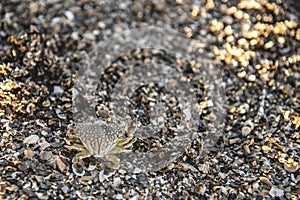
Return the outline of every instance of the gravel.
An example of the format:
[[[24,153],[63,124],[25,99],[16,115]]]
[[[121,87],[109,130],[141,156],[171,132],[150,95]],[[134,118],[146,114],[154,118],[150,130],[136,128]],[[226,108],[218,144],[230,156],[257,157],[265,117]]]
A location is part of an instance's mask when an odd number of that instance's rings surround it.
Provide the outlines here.
[[[0,135],[0,199],[7,199],[198,199],[300,199],[300,194],[300,50],[299,1],[248,0],[166,1],[161,0],[141,1],[73,1],[69,0],[63,1],[54,0],[44,1],[1,1],[0,48]],[[160,50],[151,51],[138,49],[123,55],[109,66],[108,75],[98,79],[101,86],[97,91],[97,117],[106,116],[110,108],[109,89],[115,85],[127,64],[160,61],[165,65],[178,67],[179,63],[194,73],[186,73],[181,68],[181,77],[190,79],[196,92],[201,118],[197,132],[183,151],[166,162],[160,162],[148,172],[137,167],[134,171],[119,169],[111,177],[104,173],[100,160],[93,157],[84,158],[84,174],[75,173],[72,168],[72,160],[76,152],[65,149],[67,129],[75,122],[72,107],[72,89],[75,75],[83,66],[96,44],[106,40],[113,35],[129,29],[156,26],[173,29],[182,33],[185,37],[199,41],[200,48],[207,58],[214,63],[226,96],[223,100],[224,122],[216,128],[219,133],[209,148],[203,152],[203,139],[209,128],[209,122],[214,119],[214,104],[206,97],[207,87],[196,78],[197,66],[179,59],[175,59],[171,53]],[[156,106],[171,110],[169,114],[158,116],[151,121],[162,126],[162,131],[151,138],[136,140],[133,152],[150,152],[160,148],[176,137],[172,128],[176,127],[182,112],[176,108],[176,99],[161,87],[155,85],[137,89],[131,105],[131,118],[138,117],[140,124],[150,124],[151,118],[148,112]],[[164,105],[155,104],[155,98],[167,99]]]

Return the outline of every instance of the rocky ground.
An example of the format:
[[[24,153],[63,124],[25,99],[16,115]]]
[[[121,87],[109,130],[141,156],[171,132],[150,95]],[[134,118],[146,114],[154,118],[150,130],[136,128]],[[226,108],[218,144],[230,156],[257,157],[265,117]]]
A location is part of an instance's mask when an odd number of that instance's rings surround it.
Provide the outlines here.
[[[1,125],[0,156],[0,198],[7,199],[196,199],[300,199],[300,53],[299,2],[278,0],[219,0],[195,1],[187,0],[165,1],[161,0],[141,1],[69,1],[52,0],[46,1],[13,1],[0,1],[1,22],[0,27],[1,46],[0,57],[0,121]],[[79,177],[71,167],[74,154],[65,148],[67,130],[72,121],[72,95],[71,90],[76,72],[80,69],[80,62],[84,60],[95,44],[125,30],[149,26],[156,26],[173,29],[182,33],[188,38],[201,41],[201,48],[205,50],[207,57],[216,62],[225,86],[225,115],[224,128],[214,147],[204,156],[200,156],[199,143],[197,137],[180,157],[160,170],[145,173],[138,171],[128,172],[120,169],[112,176],[105,178],[101,172],[101,165],[93,158],[87,158],[86,162],[90,164],[85,175]]]

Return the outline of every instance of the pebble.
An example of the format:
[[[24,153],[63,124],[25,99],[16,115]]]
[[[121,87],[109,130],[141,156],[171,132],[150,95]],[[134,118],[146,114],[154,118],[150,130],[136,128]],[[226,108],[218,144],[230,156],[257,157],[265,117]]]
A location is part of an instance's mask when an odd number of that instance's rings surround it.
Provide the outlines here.
[[[119,177],[115,177],[113,180],[113,184],[116,188],[117,187],[121,184],[121,178]]]
[[[60,189],[66,194],[69,192],[69,187],[65,185]]]
[[[26,158],[30,159],[34,156],[35,152],[36,151],[26,149],[25,151],[24,149],[24,154]]]
[[[133,170],[134,175],[135,174],[138,174],[143,172],[143,170],[137,167]]]
[[[58,169],[62,172],[66,170],[67,166],[66,165],[61,159],[59,156],[55,155],[56,156],[53,156],[49,163],[49,165],[53,167],[54,169]]]
[[[67,18],[71,21],[73,21],[75,17],[74,13],[73,13],[70,11],[66,10],[64,13]]]
[[[40,159],[45,160],[46,160],[46,161],[51,159],[52,157],[52,152],[48,151],[42,151],[40,154]]]
[[[284,195],[284,191],[274,186],[272,186],[269,192],[269,193],[273,198],[276,197],[283,197]]]
[[[39,136],[37,135],[31,135],[27,137],[23,140],[24,145],[25,144],[36,144],[38,142],[39,138]]]
[[[244,136],[248,136],[250,134],[251,130],[251,128],[247,126],[244,126],[242,129],[242,135]]]
[[[293,160],[295,159],[289,158],[288,158],[286,162],[284,164],[284,169],[287,171],[292,173],[297,171],[299,168],[299,163],[295,161]]]
[[[61,86],[54,86],[53,89],[53,93],[54,95],[59,94],[59,95],[63,94],[64,91]]]
[[[256,80],[256,76],[254,75],[249,75],[248,80],[248,81],[253,82],[257,81]]]

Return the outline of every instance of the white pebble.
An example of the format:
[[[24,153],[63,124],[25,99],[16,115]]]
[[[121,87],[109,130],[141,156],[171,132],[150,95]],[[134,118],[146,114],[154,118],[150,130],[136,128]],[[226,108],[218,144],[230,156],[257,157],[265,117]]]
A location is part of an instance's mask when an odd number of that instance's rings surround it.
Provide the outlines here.
[[[282,197],[284,195],[284,191],[276,187],[272,186],[272,187],[269,192],[269,194],[273,197]]]
[[[54,86],[53,89],[53,93],[56,94],[61,94],[65,91],[59,86]]]
[[[65,16],[71,21],[73,21],[75,16],[74,15],[72,12],[67,10],[67,11],[64,12]]]
[[[37,143],[38,139],[39,141],[39,136],[37,135],[33,135],[26,137],[23,142],[25,144],[33,144]]]

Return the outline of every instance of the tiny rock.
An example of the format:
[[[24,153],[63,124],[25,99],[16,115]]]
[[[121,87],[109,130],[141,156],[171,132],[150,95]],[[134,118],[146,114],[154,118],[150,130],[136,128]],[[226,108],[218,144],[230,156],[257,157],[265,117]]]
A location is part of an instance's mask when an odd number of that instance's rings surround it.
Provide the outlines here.
[[[33,135],[26,137],[23,142],[25,144],[33,144],[37,143],[38,139],[39,141],[39,136],[37,135]]]
[[[289,172],[294,172],[298,170],[299,168],[299,163],[295,161],[291,158],[288,158],[286,162],[284,164],[284,169]]]
[[[26,158],[30,159],[34,156],[35,152],[36,151],[30,150],[24,150],[24,154]]]
[[[272,187],[269,192],[269,194],[273,197],[282,197],[284,195],[284,191],[276,187],[272,186]]]

